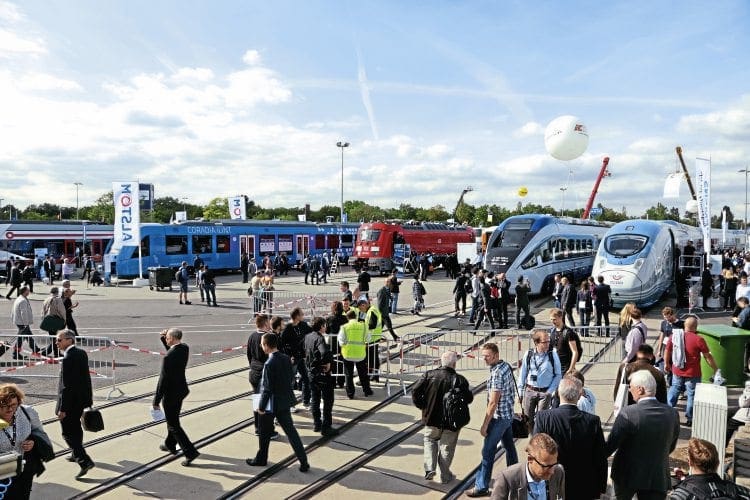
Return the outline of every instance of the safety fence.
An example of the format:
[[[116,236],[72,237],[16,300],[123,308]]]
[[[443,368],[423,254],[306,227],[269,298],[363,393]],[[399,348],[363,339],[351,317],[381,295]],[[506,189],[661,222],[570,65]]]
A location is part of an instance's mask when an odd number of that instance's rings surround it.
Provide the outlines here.
[[[10,359],[0,371],[0,376],[22,376],[26,378],[58,378],[63,358],[55,343],[55,337],[50,335],[25,335],[20,338],[16,335],[0,334],[0,345]],[[89,373],[93,378],[111,381],[111,388],[107,396],[107,400],[116,393],[123,395],[122,391],[117,387],[116,372],[116,345],[109,337],[91,336],[76,336],[76,346],[87,352],[89,363]],[[19,339],[23,342],[18,344]]]
[[[282,290],[274,290],[262,289],[258,291],[254,291],[250,299],[252,308],[254,314],[265,314],[274,315],[287,314],[293,309],[298,307],[302,309],[309,318],[313,317],[317,315],[326,315],[330,313],[331,303],[336,300],[340,300],[342,294],[329,292],[312,294]]]
[[[370,342],[366,344],[366,355],[364,360],[368,375],[371,380],[375,380],[382,381],[385,385],[386,392],[390,397],[391,391],[391,379],[399,380],[398,373],[392,373],[392,368],[390,351],[390,347],[397,344],[388,341],[385,337],[381,340],[376,342]],[[359,375],[355,363],[350,364],[344,358],[341,352],[341,347],[339,343],[339,336],[335,334],[326,335],[333,357],[334,362],[331,370],[334,377],[339,384],[346,379],[346,369],[350,370],[351,377]]]

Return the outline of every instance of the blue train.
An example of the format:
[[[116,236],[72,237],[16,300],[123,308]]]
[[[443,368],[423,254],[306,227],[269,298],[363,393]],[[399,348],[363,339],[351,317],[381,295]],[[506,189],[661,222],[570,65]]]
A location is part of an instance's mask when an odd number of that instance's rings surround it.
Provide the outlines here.
[[[598,250],[593,270],[593,276],[603,276],[612,290],[612,298],[615,307],[621,307],[628,302],[633,302],[640,307],[648,307],[658,302],[674,283],[676,268],[679,264],[676,258],[676,248],[683,248],[689,240],[700,242],[703,236],[698,228],[671,221],[658,221],[634,219],[618,223],[607,232]]]
[[[142,269],[158,266],[176,268],[185,260],[191,265],[197,254],[211,268],[218,271],[231,271],[240,269],[241,254],[246,252],[259,263],[264,256],[286,253],[290,266],[295,266],[308,254],[320,254],[325,251],[336,252],[341,260],[351,256],[359,224],[322,223],[306,222],[245,220],[221,220],[217,221],[188,221],[176,224],[145,223],[140,226]],[[110,244],[107,250],[107,256],[114,265],[112,272],[122,278],[139,276],[138,247],[134,245],[115,248]]]
[[[498,273],[503,272],[514,286],[520,275],[529,280],[532,294],[551,294],[555,274],[566,275],[576,285],[589,276],[593,265],[593,260],[601,239],[611,224],[588,220],[552,216],[540,214],[510,216],[497,226],[488,240],[484,262],[485,269]]]

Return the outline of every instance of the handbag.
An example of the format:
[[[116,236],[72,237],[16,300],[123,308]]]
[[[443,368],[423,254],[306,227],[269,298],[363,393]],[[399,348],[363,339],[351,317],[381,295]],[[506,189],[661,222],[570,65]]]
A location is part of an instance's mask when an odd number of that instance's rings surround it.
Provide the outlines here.
[[[625,378],[626,371],[626,367],[623,365],[622,375],[621,379],[615,399],[613,407],[613,416],[616,418],[621,410],[628,405],[628,396],[629,386]]]
[[[100,411],[92,407],[88,410],[84,410],[81,420],[83,427],[86,431],[93,432],[98,432],[104,430],[104,424],[102,416]]]
[[[49,332],[57,332],[65,327],[65,319],[61,318],[57,316],[49,315],[45,315],[40,324],[40,329]]]
[[[521,413],[514,413],[512,424],[512,433],[514,438],[527,438],[532,430],[533,423],[527,414],[526,416],[521,403]],[[513,371],[511,367],[511,372],[513,379],[513,384],[519,399],[519,403],[521,402],[521,398]]]

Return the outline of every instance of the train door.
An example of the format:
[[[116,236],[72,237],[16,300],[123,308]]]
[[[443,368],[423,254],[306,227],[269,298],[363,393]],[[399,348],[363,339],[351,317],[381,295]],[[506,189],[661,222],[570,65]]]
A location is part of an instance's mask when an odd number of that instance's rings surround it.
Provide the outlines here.
[[[256,257],[255,252],[255,235],[240,235],[240,247],[239,258],[241,259],[242,253],[247,253],[249,259]]]
[[[68,257],[68,258],[77,256],[76,251],[76,244],[75,240],[64,240],[63,249],[63,257]]]
[[[301,261],[310,251],[310,237],[305,234],[297,234],[297,256]]]

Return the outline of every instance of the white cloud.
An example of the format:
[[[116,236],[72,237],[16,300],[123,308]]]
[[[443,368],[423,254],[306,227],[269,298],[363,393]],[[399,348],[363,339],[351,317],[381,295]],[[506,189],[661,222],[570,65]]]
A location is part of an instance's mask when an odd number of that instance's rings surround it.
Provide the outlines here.
[[[4,29],[0,29],[0,57],[6,58],[19,55],[38,56],[46,53],[47,51],[44,40],[40,38],[25,38],[13,32]]]
[[[252,66],[260,64],[261,60],[260,54],[257,50],[251,49],[245,52],[242,59],[245,64]]]
[[[537,136],[542,136],[544,132],[544,127],[537,122],[528,122],[513,132],[513,136],[517,138],[523,138]]]
[[[448,145],[444,144],[434,144],[423,148],[422,154],[428,158],[435,159],[442,158],[452,150]]]
[[[233,73],[228,76],[229,87],[224,92],[226,104],[231,107],[248,107],[262,102],[274,104],[289,101],[292,95],[291,90],[277,76],[274,72],[268,69],[259,67],[254,67],[249,69]]]
[[[60,78],[50,74],[42,73],[31,73],[22,76],[16,80],[18,87],[23,90],[40,91],[49,91],[53,90],[70,91],[80,91],[84,89],[76,82],[71,80]]]
[[[8,2],[4,1],[0,1],[0,20],[13,24],[20,22],[23,18],[23,16],[18,8],[15,4]]]
[[[214,72],[210,69],[206,68],[179,68],[175,73],[170,76],[170,80],[174,82],[184,83],[203,82],[207,82],[213,80],[214,76]]]
[[[743,95],[739,102],[723,110],[709,113],[688,115],[680,119],[677,129],[682,133],[714,135],[718,134],[728,139],[738,139],[746,141],[750,138],[750,95]]]

